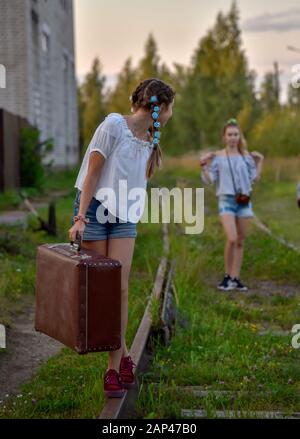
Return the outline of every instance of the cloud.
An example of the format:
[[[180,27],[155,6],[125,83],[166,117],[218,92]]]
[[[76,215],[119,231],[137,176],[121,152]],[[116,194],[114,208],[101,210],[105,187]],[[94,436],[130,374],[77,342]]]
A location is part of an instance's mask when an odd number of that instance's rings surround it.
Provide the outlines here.
[[[270,31],[285,32],[300,29],[300,8],[295,8],[276,13],[269,13],[258,16],[245,20],[242,26],[243,31],[252,32],[263,32]]]

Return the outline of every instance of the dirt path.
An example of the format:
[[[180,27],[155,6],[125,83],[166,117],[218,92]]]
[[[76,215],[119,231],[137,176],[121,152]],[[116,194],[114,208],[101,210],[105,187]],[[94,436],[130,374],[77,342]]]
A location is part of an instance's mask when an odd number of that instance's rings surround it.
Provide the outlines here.
[[[59,352],[63,345],[41,333],[34,330],[34,306],[35,308],[34,297],[28,303],[26,302],[23,311],[17,315],[12,326],[6,329],[6,349],[0,351],[0,401],[4,399],[7,394],[14,394],[18,393],[21,385],[33,376],[39,366],[49,358]],[[13,225],[20,224],[23,228],[27,228],[27,220],[31,213],[22,203],[19,210],[0,212],[0,225],[8,226]],[[70,191],[54,191],[42,197],[37,198],[32,201],[33,207],[37,209],[48,205],[50,199],[55,200],[61,197],[69,195]]]
[[[21,203],[19,209],[15,210],[8,210],[0,212],[0,225],[8,226],[21,225],[25,230],[27,226],[28,217],[32,214],[25,205],[24,203]],[[48,206],[50,200],[56,200],[62,197],[70,195],[70,190],[66,191],[54,191],[44,196],[41,196],[30,201],[32,205],[35,209]]]
[[[4,400],[5,396],[18,393],[21,385],[33,376],[38,367],[50,357],[58,353],[63,345],[47,336],[34,330],[34,303],[29,303],[15,320],[11,328],[6,328],[6,350],[0,353],[0,400]]]

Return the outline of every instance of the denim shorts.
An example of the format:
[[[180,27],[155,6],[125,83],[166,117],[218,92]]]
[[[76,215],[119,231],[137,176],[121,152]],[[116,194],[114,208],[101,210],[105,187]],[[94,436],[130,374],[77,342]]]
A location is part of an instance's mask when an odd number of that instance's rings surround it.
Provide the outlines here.
[[[221,194],[218,198],[220,199],[218,201],[219,215],[229,214],[233,214],[234,216],[241,217],[253,217],[254,213],[252,208],[252,204],[251,199],[248,204],[243,205],[238,203],[237,202],[234,195],[225,194]]]
[[[137,230],[136,223],[128,222],[121,222],[120,218],[115,217],[115,222],[111,222],[108,220],[104,223],[98,222],[96,215],[97,208],[102,204],[102,202],[93,197],[92,198],[85,215],[89,220],[89,223],[86,224],[82,239],[83,241],[104,240],[114,238],[126,238],[128,237],[133,238],[137,238]],[[71,221],[71,225],[75,224],[74,223],[73,217],[78,214],[80,203],[80,199],[81,191],[77,190],[74,202],[73,215]],[[108,210],[105,207],[104,212],[105,216],[108,214]]]

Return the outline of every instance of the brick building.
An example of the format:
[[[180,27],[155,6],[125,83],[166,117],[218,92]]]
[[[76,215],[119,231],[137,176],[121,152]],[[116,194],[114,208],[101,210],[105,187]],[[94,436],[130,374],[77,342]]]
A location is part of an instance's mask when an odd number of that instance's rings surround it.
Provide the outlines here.
[[[54,152],[49,155],[49,159],[54,159],[56,168],[65,168],[77,165],[79,158],[76,78],[75,73],[74,50],[73,0],[0,0],[0,65],[2,65],[2,83],[6,88],[0,87],[0,108],[23,118],[41,130],[41,140],[48,138],[54,138]],[[6,80],[3,81],[4,68],[6,72]]]

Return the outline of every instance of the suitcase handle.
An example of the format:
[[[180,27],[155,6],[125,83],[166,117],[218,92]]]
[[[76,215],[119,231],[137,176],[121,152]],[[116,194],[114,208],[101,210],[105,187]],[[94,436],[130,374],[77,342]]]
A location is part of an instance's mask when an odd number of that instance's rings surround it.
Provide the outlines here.
[[[76,237],[75,241],[70,241],[71,246],[75,247],[74,246],[74,242],[76,243],[77,241],[77,251],[79,252],[81,249],[82,241],[82,237],[78,230],[76,232]]]

